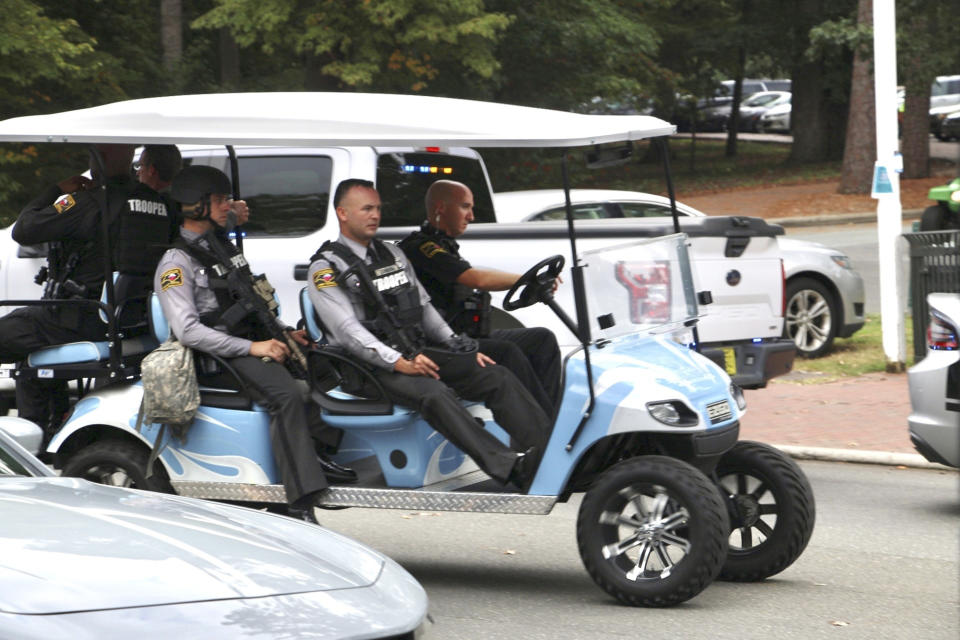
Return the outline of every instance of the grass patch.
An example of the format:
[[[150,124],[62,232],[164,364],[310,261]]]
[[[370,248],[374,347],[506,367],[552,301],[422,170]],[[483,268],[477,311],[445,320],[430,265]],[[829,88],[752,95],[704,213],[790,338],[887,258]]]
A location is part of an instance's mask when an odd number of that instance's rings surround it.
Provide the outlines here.
[[[828,382],[845,377],[853,377],[868,373],[885,371],[886,359],[882,345],[882,332],[879,314],[868,314],[863,328],[849,338],[836,338],[832,352],[822,358],[814,359],[797,358],[794,363],[794,372],[807,375],[799,376],[793,381],[804,384]],[[912,334],[912,319],[908,313],[905,318],[905,331],[907,347],[907,366],[913,365]]]
[[[738,141],[738,154],[732,158],[725,156],[725,140],[711,139],[671,138],[670,142],[671,166],[676,189],[683,193],[727,191],[739,188],[776,184],[795,184],[839,178],[841,165],[839,161],[798,165],[788,163],[790,144]],[[659,194],[667,193],[659,151],[646,141],[635,145],[633,160],[626,165],[601,169],[588,169],[585,165],[583,151],[575,150],[568,153],[568,167],[572,187],[636,190]],[[560,152],[556,150],[524,149],[486,149],[481,151],[488,168],[495,192],[562,187]]]

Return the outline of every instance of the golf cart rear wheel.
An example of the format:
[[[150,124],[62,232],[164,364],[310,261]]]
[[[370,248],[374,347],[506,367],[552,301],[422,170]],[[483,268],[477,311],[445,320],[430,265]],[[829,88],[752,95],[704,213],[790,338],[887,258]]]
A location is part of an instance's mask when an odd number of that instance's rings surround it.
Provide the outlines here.
[[[577,529],[578,548],[585,567],[597,585],[622,602],[634,606],[670,606],[687,600],[698,594],[716,578],[726,555],[726,543],[729,527],[727,511],[714,486],[700,471],[681,461],[663,456],[643,456],[619,463],[601,475],[585,495],[578,514]]]
[[[813,492],[808,480],[797,464],[784,453],[766,444],[741,440],[724,454],[716,469],[720,490],[729,503],[731,516],[731,529],[727,557],[720,575],[721,579],[741,582],[762,580],[786,569],[801,555],[811,537],[815,520],[815,506]]]
[[[159,461],[154,463],[154,473],[150,478],[146,478],[146,470],[150,452],[146,446],[112,438],[95,442],[74,453],[63,467],[61,475],[82,478],[99,484],[169,493],[173,492],[166,473]]]

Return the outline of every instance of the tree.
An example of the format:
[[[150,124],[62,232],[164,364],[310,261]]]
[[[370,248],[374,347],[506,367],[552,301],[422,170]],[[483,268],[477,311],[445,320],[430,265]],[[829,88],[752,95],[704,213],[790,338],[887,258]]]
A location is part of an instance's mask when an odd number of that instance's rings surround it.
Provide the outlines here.
[[[904,178],[925,177],[929,175],[929,115],[931,86],[937,75],[953,72],[960,64],[960,49],[955,44],[960,41],[960,23],[957,19],[956,3],[929,2],[925,0],[900,0],[897,4],[898,38],[898,77],[902,78],[906,93],[903,116],[901,149],[904,157]]]
[[[876,112],[873,69],[871,64],[872,54],[869,46],[873,42],[867,39],[872,33],[872,23],[873,19],[872,0],[859,0],[857,18],[857,33],[861,42],[855,49],[851,83],[850,102],[841,175],[838,193],[870,193],[874,166],[876,158]]]
[[[793,133],[790,161],[799,163],[838,159],[842,156],[853,52],[832,36],[833,29],[829,25],[846,19],[848,29],[856,7],[851,0],[828,2],[824,0],[798,0],[786,14],[792,25],[789,32],[792,88],[791,128]]]
[[[181,0],[160,0],[160,18],[161,40],[163,55],[163,62],[165,70],[170,74],[175,71],[181,60],[183,52],[183,37],[182,4]]]
[[[290,89],[304,88],[309,90],[376,89],[380,91],[424,91],[436,81],[442,67],[453,67],[467,81],[487,81],[500,67],[494,55],[495,44],[511,20],[506,14],[485,11],[482,0],[462,0],[455,2],[440,0],[366,0],[359,2],[352,0],[216,0],[216,6],[192,22],[194,29],[227,29],[241,49],[254,48],[279,59],[283,83]]]

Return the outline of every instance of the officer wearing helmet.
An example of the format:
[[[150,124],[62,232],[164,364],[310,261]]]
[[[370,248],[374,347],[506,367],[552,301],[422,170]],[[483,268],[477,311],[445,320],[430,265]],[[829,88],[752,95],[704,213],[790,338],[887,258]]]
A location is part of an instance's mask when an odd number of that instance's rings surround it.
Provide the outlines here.
[[[254,317],[224,316],[234,303],[223,276],[224,268],[212,250],[210,243],[222,243],[234,263],[247,263],[226,235],[233,222],[243,224],[250,215],[244,202],[230,200],[231,182],[223,172],[209,166],[188,166],[173,179],[170,195],[181,207],[182,222],[179,236],[160,261],[154,277],[154,287],[173,334],[185,346],[223,358],[233,367],[255,397],[271,414],[270,434],[273,453],[285,487],[287,498],[293,509],[301,513],[315,506],[320,493],[328,486],[327,479],[348,482],[356,480],[354,472],[317,455],[315,441],[323,443],[332,437],[332,430],[324,430],[317,407],[306,401],[306,383],[296,380],[282,363],[291,355],[286,342],[271,338]],[[301,344],[308,344],[302,332],[291,331],[291,337]]]

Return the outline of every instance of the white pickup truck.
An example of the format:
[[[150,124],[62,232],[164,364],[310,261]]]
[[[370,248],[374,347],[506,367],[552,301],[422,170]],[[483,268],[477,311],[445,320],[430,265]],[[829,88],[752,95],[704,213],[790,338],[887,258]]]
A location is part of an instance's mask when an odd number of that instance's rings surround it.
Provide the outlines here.
[[[423,220],[425,187],[440,176],[467,183],[474,192],[476,221],[461,239],[462,252],[473,264],[521,273],[541,259],[556,254],[571,255],[566,223],[515,224],[497,223],[488,173],[479,154],[472,149],[432,147],[422,149],[374,147],[282,148],[236,147],[240,194],[251,206],[251,220],[244,228],[243,248],[254,268],[265,272],[280,296],[283,318],[292,325],[299,319],[298,293],[304,282],[309,257],[325,240],[335,238],[339,230],[330,198],[334,187],[345,178],[363,178],[375,181],[384,203],[381,238],[399,241]],[[770,378],[790,371],[794,355],[793,342],[781,339],[783,325],[784,279],[777,239],[783,229],[754,218],[712,217],[681,219],[681,230],[689,235],[696,290],[712,292],[713,303],[700,308],[699,338],[703,352],[722,365],[736,382],[747,388],[763,387]],[[32,281],[42,262],[42,249],[17,246],[6,228],[0,236],[0,299],[26,299],[39,297],[41,288]],[[578,227],[578,249],[582,251],[674,232],[671,221],[661,220],[628,220],[599,228]],[[547,326],[555,331],[562,346],[575,347],[577,340],[549,311],[539,305],[516,312],[514,321],[499,311],[497,322]],[[223,146],[181,146],[185,163],[213,165],[231,174],[228,152]],[[571,316],[575,315],[570,279],[558,289],[558,300]]]

